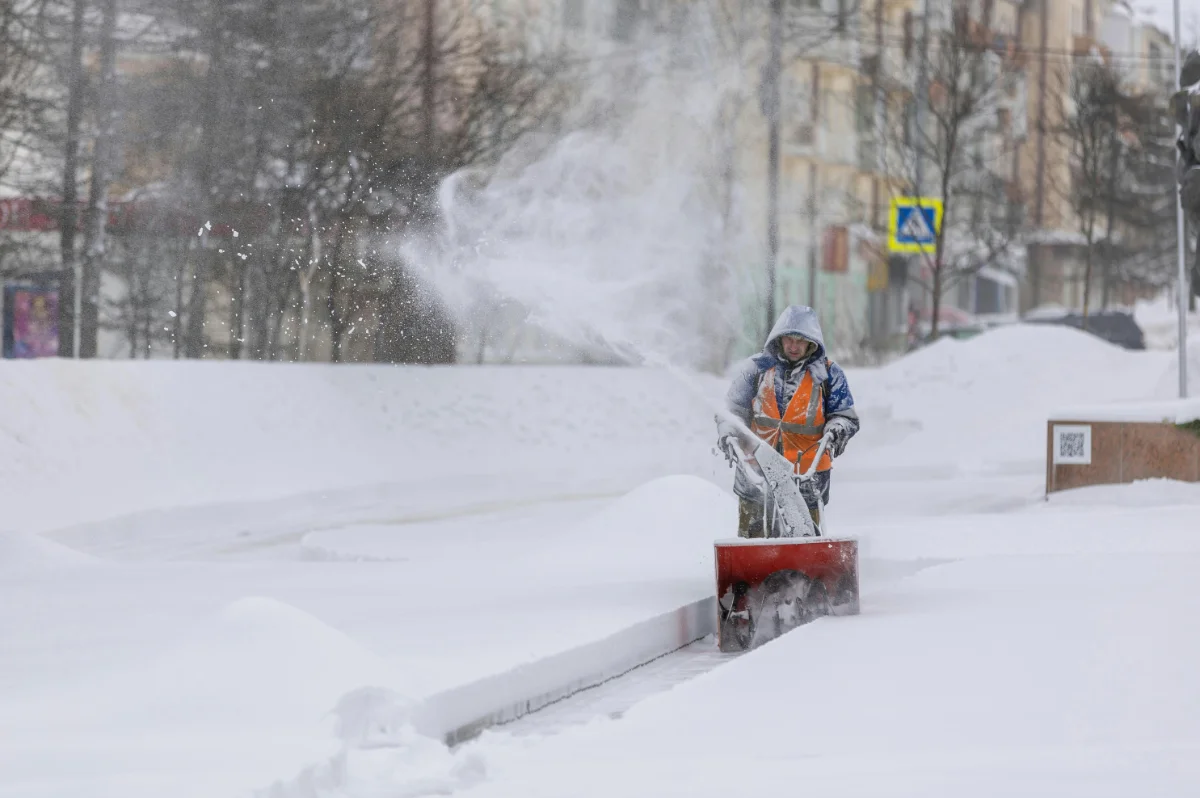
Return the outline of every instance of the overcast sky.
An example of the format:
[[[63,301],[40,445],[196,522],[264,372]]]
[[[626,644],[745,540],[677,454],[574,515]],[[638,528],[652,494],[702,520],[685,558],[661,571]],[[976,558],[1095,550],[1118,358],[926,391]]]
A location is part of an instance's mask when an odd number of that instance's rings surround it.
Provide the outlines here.
[[[1140,17],[1147,18],[1157,26],[1169,34],[1173,34],[1173,0],[1130,0],[1131,5]],[[1200,33],[1200,8],[1194,0],[1179,0],[1181,11],[1182,40],[1186,43],[1194,42]]]

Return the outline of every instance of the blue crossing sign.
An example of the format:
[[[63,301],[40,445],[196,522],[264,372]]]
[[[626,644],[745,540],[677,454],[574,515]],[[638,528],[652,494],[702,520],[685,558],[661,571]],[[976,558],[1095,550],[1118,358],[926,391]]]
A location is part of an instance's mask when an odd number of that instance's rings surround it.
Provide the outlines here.
[[[893,252],[911,253],[934,252],[936,247],[937,234],[941,227],[943,211],[943,204],[940,199],[925,197],[898,197],[892,199],[889,217],[889,250]]]

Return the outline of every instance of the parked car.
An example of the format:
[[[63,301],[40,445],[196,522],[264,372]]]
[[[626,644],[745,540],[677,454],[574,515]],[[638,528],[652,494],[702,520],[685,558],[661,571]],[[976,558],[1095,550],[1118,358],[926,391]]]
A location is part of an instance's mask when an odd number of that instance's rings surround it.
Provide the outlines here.
[[[1086,331],[1114,344],[1130,350],[1142,350],[1146,349],[1144,333],[1131,314],[1124,311],[1104,310],[1088,314]],[[1072,311],[1059,315],[1027,315],[1022,321],[1032,324],[1057,324],[1084,329],[1083,318],[1080,313]]]

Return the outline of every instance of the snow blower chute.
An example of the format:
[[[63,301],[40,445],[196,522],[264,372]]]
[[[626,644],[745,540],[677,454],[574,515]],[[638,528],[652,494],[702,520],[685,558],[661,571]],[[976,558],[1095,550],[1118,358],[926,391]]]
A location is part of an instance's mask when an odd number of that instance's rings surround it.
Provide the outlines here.
[[[740,441],[726,438],[726,455],[763,494],[763,526],[761,538],[739,538],[715,542],[716,584],[719,650],[726,652],[744,651],[768,641],[796,627],[826,615],[858,614],[859,605],[857,540],[825,537],[824,508],[811,480],[829,441],[823,438],[809,471],[803,473],[766,442],[744,437]],[[804,496],[811,496],[818,510],[813,517]]]

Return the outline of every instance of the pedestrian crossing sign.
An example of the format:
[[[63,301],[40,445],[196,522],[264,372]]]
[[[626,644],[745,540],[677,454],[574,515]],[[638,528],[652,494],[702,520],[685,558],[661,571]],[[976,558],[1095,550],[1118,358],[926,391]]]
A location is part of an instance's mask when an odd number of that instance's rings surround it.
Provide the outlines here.
[[[889,250],[893,252],[910,253],[934,252],[936,248],[936,237],[942,222],[943,204],[940,199],[925,197],[898,197],[892,199],[889,217]]]

